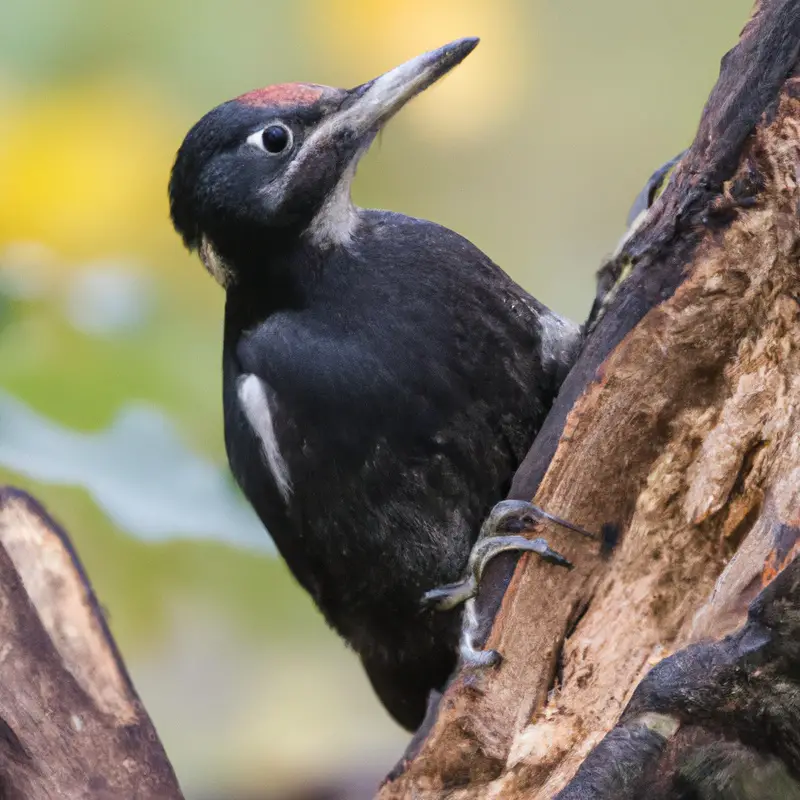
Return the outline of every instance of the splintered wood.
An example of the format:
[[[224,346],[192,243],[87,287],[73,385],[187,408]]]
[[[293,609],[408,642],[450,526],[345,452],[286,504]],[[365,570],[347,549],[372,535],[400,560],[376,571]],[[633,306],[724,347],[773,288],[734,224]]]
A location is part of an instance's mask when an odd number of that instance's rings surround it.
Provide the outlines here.
[[[635,688],[655,663],[694,642],[721,638],[744,624],[749,603],[793,558],[800,544],[800,81],[792,75],[800,48],[800,3],[763,2],[743,33],[742,44],[727,56],[695,142],[676,170],[670,184],[628,246],[634,268],[594,331],[559,400],[574,392],[535,496],[536,504],[590,530],[611,522],[621,529],[621,541],[607,560],[590,544],[555,529],[546,530],[551,545],[578,566],[568,575],[527,556],[519,560],[486,644],[505,656],[500,668],[484,673],[462,671],[447,691],[430,734],[400,777],[384,786],[380,798],[553,798],[570,782],[583,761],[617,723]],[[655,716],[653,724],[674,735],[679,722]]]

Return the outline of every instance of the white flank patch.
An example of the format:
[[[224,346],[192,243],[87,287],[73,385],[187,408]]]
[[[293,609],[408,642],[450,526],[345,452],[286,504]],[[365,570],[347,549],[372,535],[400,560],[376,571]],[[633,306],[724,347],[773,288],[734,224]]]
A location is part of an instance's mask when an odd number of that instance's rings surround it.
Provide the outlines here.
[[[580,326],[550,311],[544,310],[539,316],[541,342],[540,347],[540,356],[543,363],[554,361],[562,363],[567,354],[573,349],[580,336]]]
[[[272,416],[263,383],[256,375],[250,374],[240,377],[238,387],[238,397],[246,417],[261,442],[263,454],[283,498],[288,502],[292,490],[288,468],[279,448],[274,428]]]

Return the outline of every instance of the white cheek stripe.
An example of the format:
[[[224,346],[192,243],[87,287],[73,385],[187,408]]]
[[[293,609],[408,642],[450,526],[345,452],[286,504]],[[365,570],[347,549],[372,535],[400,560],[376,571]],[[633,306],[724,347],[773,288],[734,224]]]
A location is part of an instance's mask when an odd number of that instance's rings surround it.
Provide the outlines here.
[[[223,288],[226,288],[231,282],[233,275],[232,271],[217,252],[212,242],[203,234],[199,250],[199,255],[202,262],[208,271]]]
[[[249,423],[261,442],[263,455],[284,500],[288,502],[292,489],[288,468],[279,448],[274,428],[272,416],[263,383],[256,375],[250,374],[240,377],[237,391],[240,404]]]

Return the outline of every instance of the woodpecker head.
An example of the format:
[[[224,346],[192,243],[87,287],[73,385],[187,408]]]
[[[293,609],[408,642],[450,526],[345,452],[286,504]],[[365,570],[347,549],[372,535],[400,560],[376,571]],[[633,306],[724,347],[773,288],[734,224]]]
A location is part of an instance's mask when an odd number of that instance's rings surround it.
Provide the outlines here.
[[[205,266],[223,286],[236,278],[235,269],[228,263],[225,242],[255,237],[308,236],[314,245],[324,246],[349,241],[356,216],[350,200],[350,186],[359,159],[384,124],[411,99],[462,61],[477,46],[477,38],[465,38],[424,54],[354,89],[346,90],[311,84],[282,84],[251,92],[214,108],[191,129],[180,148],[172,172],[169,189],[171,214],[174,226],[189,249],[198,248]]]

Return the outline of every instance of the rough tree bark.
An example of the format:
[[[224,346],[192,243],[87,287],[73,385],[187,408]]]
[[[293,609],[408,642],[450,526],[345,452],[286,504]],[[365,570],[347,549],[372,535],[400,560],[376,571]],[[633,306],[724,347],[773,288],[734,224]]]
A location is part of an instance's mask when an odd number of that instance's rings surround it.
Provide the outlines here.
[[[28,495],[11,489],[0,489],[0,797],[4,800],[122,800],[181,800],[183,796],[154,728],[132,686],[87,578],[65,534]]]
[[[611,553],[556,528],[545,531],[551,543],[578,566],[569,574],[527,557],[494,562],[478,603],[491,628],[486,643],[504,656],[499,667],[484,673],[462,669],[445,693],[432,728],[400,774],[383,786],[380,798],[675,798],[681,797],[800,798],[800,562],[792,562],[800,540],[800,6],[800,0],[761,0],[736,46],[723,60],[720,77],[704,111],[696,138],[642,224],[603,272],[613,285],[591,320],[585,347],[512,487],[512,494],[591,530],[616,530],[620,539]]]

